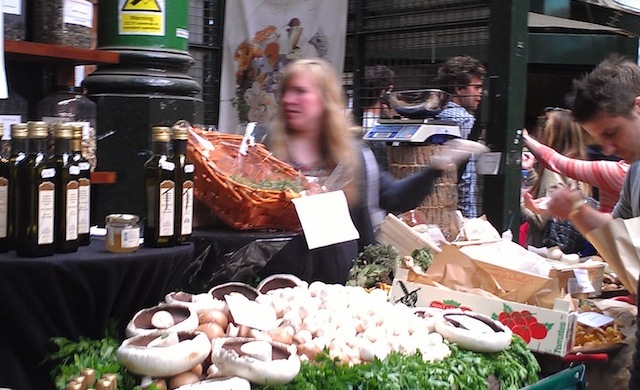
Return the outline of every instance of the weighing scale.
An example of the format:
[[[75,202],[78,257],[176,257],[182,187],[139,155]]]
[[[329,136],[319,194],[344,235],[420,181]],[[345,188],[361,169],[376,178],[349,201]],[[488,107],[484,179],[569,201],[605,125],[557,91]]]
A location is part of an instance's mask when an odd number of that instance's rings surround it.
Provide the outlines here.
[[[417,143],[429,143],[440,144],[451,138],[461,138],[460,128],[455,121],[427,118],[423,119],[380,119],[377,124],[366,133],[363,138],[364,140],[389,142],[395,144],[402,142]]]

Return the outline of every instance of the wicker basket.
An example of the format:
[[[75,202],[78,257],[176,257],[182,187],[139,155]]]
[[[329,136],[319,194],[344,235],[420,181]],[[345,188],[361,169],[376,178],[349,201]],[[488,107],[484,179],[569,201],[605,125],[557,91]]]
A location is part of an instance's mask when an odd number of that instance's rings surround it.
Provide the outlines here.
[[[285,163],[277,159],[261,144],[250,146],[246,155],[240,155],[239,150],[243,139],[242,135],[228,134],[215,131],[203,131],[194,127],[188,141],[188,155],[195,165],[194,181],[196,198],[206,204],[218,218],[231,227],[242,230],[270,230],[299,231],[301,227],[292,200],[300,195],[293,190],[275,190],[259,188],[254,184],[264,180],[283,180],[294,181],[304,188],[305,179],[300,173]],[[208,147],[204,145],[208,142],[212,143]],[[245,183],[245,178],[252,182]]]

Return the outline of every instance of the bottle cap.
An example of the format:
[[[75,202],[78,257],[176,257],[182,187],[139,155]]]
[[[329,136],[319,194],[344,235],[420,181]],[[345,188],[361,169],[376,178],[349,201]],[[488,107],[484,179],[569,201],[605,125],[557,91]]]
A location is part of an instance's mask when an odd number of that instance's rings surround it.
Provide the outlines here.
[[[28,136],[28,128],[27,123],[14,123],[12,124],[11,125],[11,137],[13,138],[22,139],[26,139]]]
[[[133,225],[139,222],[139,218],[137,215],[129,214],[110,214],[105,217],[105,223],[108,225]]]
[[[152,140],[154,141],[163,142],[167,142],[170,140],[171,136],[171,130],[169,127],[159,126],[155,126],[157,127],[152,127]]]
[[[73,137],[73,125],[68,123],[57,123],[55,126],[55,138],[72,139]]]
[[[46,138],[48,135],[48,126],[47,122],[41,121],[27,121],[28,127],[28,136],[31,138]]]

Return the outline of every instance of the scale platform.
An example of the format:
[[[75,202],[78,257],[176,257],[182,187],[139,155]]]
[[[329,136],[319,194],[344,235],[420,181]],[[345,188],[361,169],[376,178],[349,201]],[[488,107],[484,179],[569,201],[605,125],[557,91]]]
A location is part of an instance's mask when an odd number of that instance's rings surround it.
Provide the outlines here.
[[[436,143],[441,143],[452,138],[461,138],[461,133],[458,125],[453,121],[441,120],[429,118],[427,119],[382,119],[362,137],[364,140],[389,142],[394,143],[400,142],[423,143],[427,142]]]

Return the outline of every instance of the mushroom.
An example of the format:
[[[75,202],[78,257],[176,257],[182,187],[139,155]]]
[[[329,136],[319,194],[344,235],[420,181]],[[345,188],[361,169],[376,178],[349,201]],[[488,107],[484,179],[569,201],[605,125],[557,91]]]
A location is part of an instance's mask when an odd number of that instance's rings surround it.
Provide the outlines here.
[[[292,287],[305,286],[305,282],[300,279],[294,275],[288,274],[276,274],[268,276],[264,279],[258,284],[257,289],[261,294],[265,294],[269,291],[281,288]]]
[[[272,360],[264,361],[251,356],[243,351],[247,349],[244,344],[255,343],[256,339],[242,338],[220,338],[213,341],[211,360],[219,369],[222,374],[230,376],[239,376],[258,384],[285,384],[293,380],[300,370],[300,360],[296,353],[295,348],[281,343],[262,341],[258,343],[268,343],[271,347]],[[263,359],[267,354],[263,351],[260,354]],[[247,348],[251,350],[256,348]]]
[[[435,330],[443,336],[447,340],[458,344],[463,348],[473,351],[480,352],[498,352],[503,350],[510,345],[512,338],[512,331],[500,322],[493,319],[487,316],[476,312],[456,310],[445,310],[443,315],[435,324]]]
[[[193,309],[175,304],[170,304],[164,303],[150,308],[143,309],[136,313],[127,326],[125,331],[127,337],[131,337],[139,335],[152,333],[158,330],[173,331],[173,332],[182,331],[193,331],[199,324],[197,313]]]
[[[172,332],[156,331],[156,332],[135,336],[124,340],[117,351],[117,357],[121,364],[130,371],[135,374],[152,377],[170,377],[190,370],[195,366],[205,360],[211,350],[211,343],[206,334],[201,332],[189,331]],[[174,339],[175,341],[166,343],[158,341],[164,339],[170,340]]]
[[[243,295],[250,300],[255,300],[258,295],[260,294],[257,289],[247,284],[239,282],[229,282],[214,287],[209,290],[209,294],[215,299],[219,300],[224,301],[226,295],[233,293],[239,293]]]
[[[165,297],[166,302],[188,307],[193,309],[198,313],[204,310],[224,310],[225,304],[224,300],[215,299],[210,293],[192,294],[186,292],[178,291],[168,293]]]

